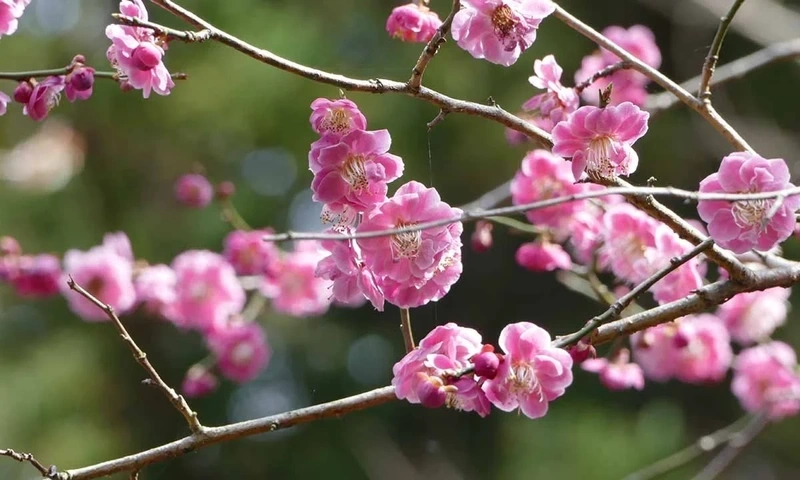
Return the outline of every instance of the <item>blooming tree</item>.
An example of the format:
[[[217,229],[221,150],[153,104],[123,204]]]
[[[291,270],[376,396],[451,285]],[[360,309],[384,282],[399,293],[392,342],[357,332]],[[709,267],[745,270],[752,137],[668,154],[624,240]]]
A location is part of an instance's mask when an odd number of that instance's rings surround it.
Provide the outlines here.
[[[440,108],[429,129],[452,113],[465,113],[501,124],[532,145],[513,179],[496,189],[502,200],[456,208],[435,189],[405,174],[405,161],[393,151],[391,125],[374,126],[356,102],[346,97],[310,99],[310,128],[307,183],[321,209],[320,233],[276,233],[267,226],[252,229],[233,207],[234,186],[226,181],[215,185],[201,172],[187,173],[174,181],[174,196],[182,205],[198,209],[220,204],[233,228],[216,250],[193,249],[178,253],[168,265],[140,258],[124,232],[113,232],[89,250],[68,249],[62,256],[24,251],[10,230],[0,241],[0,281],[23,298],[36,299],[61,295],[78,319],[111,323],[156,385],[186,420],[191,434],[183,440],[126,457],[72,470],[48,469],[30,455],[0,449],[2,455],[29,462],[46,478],[68,480],[96,478],[118,472],[136,473],[148,465],[206,445],[371,407],[397,398],[429,408],[448,408],[481,416],[516,411],[533,420],[556,408],[575,381],[594,381],[577,370],[595,373],[608,390],[644,389],[649,382],[721,383],[732,370],[731,391],[746,412],[765,423],[800,413],[800,378],[793,346],[771,338],[787,318],[789,289],[800,280],[800,263],[781,257],[779,246],[794,234],[800,197],[784,158],[764,159],[713,108],[710,89],[725,32],[741,1],[737,1],[714,39],[700,77],[700,93],[696,96],[658,71],[662,57],[653,31],[642,25],[594,30],[551,0],[456,0],[448,6],[421,1],[398,6],[389,13],[385,28],[392,38],[425,45],[408,81],[359,80],[302,66],[232,36],[171,0],[151,1],[193,27],[184,31],[152,22],[143,0],[122,0],[105,34],[109,41],[106,59],[88,59],[79,54],[60,70],[0,74],[0,78],[17,82],[12,92],[0,94],[0,114],[28,116],[31,121],[44,121],[61,99],[91,101],[95,79],[113,80],[124,90],[140,90],[144,98],[169,95],[183,75],[171,73],[164,64],[172,44],[216,41],[265,64],[348,91],[405,94]],[[266,303],[275,311],[293,317],[319,316],[332,308],[368,308],[380,319],[399,311],[406,354],[393,365],[391,386],[253,422],[214,427],[204,425],[185,399],[213,394],[221,382],[248,383],[270,364],[269,325],[256,321]],[[531,236],[514,254],[518,266],[534,272],[558,272],[606,306],[574,332],[548,332],[532,319],[497,319],[505,324],[497,339],[484,338],[477,330],[454,322],[436,325],[425,336],[412,329],[412,309],[443,299],[470,265],[462,261],[465,224],[479,218],[468,245],[480,253],[492,247],[492,229],[506,227]],[[704,117],[730,144],[731,153],[720,159],[718,171],[698,181],[696,190],[631,185],[621,177],[633,176],[642,162],[634,144],[648,133],[657,108],[648,108],[648,85],[654,83]],[[423,74],[449,35],[463,51],[498,68],[526,61],[532,65],[531,85],[539,91],[514,115],[497,106],[456,99],[422,85]],[[188,366],[179,394],[162,379],[125,328],[125,316],[139,308],[164,319],[177,329],[202,335],[209,357]],[[582,61],[571,87],[553,53],[537,60],[526,56],[543,22],[559,20],[598,45]],[[0,36],[8,43],[31,0],[0,0]],[[654,197],[660,196],[696,201],[699,220],[682,218]],[[296,240],[291,249],[279,245],[283,240]],[[444,20],[436,13],[450,7]],[[496,207],[508,197],[513,205]]]

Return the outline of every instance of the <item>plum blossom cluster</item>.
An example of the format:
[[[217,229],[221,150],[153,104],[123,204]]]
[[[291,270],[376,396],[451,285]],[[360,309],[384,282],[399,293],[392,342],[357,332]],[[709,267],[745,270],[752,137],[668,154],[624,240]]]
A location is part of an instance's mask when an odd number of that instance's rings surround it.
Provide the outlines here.
[[[518,410],[528,417],[535,419],[545,415],[551,402],[564,394],[566,389],[572,382],[572,358],[565,350],[551,346],[551,336],[543,329],[529,322],[522,322],[507,325],[500,334],[499,343],[503,353],[496,353],[492,345],[482,343],[482,337],[477,331],[450,323],[435,328],[420,342],[419,346],[394,365],[392,383],[398,398],[431,408],[446,406],[460,411],[475,412],[483,418],[490,413],[492,405],[505,412]]]
[[[76,249],[67,251],[61,260],[56,254],[25,254],[18,242],[9,236],[0,238],[0,282],[7,284],[21,297],[42,298],[62,293],[73,313],[88,322],[110,321],[105,311],[68,286],[67,280],[71,278],[97,299],[112,307],[119,316],[125,318],[136,310],[165,319],[180,329],[200,333],[212,356],[189,369],[184,384],[184,394],[199,395],[210,393],[218,384],[214,371],[235,382],[246,382],[256,377],[268,364],[271,353],[264,330],[245,309],[249,295],[243,284],[256,285],[250,297],[263,296],[271,300],[273,311],[290,316],[303,317],[324,313],[330,306],[330,282],[315,275],[317,266],[326,253],[317,242],[300,242],[293,251],[284,252],[261,238],[272,230],[236,231],[227,234],[221,253],[204,250],[191,250],[181,253],[169,264],[151,264],[135,259],[128,236],[121,232],[107,234],[101,244],[84,251]]]
[[[85,58],[81,55],[75,55],[65,75],[53,75],[40,80],[32,78],[19,82],[10,97],[0,91],[0,115],[5,114],[8,104],[12,101],[23,105],[23,114],[36,121],[41,121],[45,119],[53,108],[59,104],[63,92],[69,101],[86,100],[91,97],[93,90],[95,69],[87,66]]]
[[[321,137],[310,146],[309,167],[314,176],[311,186],[314,200],[323,204],[322,221],[331,225],[330,231],[342,233],[369,233],[395,229],[412,228],[417,224],[457,217],[463,212],[442,201],[437,191],[413,180],[400,186],[392,197],[388,197],[388,184],[402,176],[404,166],[402,158],[390,153],[391,137],[387,130],[368,131],[366,118],[352,101],[346,99],[330,100],[321,98],[312,102],[311,126]],[[322,246],[329,254],[319,262],[316,273],[319,277],[333,282],[331,297],[342,304],[357,304],[367,298],[377,310],[383,310],[385,300],[402,308],[417,307],[442,298],[459,278],[462,270],[460,237],[464,227],[459,221],[444,226],[348,240],[324,242]]]
[[[163,58],[168,47],[166,39],[156,36],[152,29],[112,24],[106,28],[106,36],[112,43],[107,52],[107,57],[113,68],[117,70],[120,83],[123,88],[131,88],[141,90],[144,98],[148,98],[152,91],[160,95],[168,95],[173,87],[174,83],[170,74],[163,62]],[[146,21],[148,20],[148,13],[142,0],[122,0],[119,5],[120,14]]]

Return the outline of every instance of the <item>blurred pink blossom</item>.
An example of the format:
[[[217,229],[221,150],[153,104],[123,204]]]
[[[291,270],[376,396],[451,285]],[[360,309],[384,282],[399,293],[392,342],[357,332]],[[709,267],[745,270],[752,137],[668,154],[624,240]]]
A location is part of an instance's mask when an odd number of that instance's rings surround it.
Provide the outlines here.
[[[209,348],[216,357],[218,371],[227,378],[240,383],[249,381],[255,378],[267,365],[271,355],[263,329],[256,323],[234,320],[221,327],[210,332],[206,339]]]
[[[733,365],[734,375],[730,387],[746,411],[754,413],[765,412],[772,421],[795,415],[800,411],[800,379],[796,373],[797,365],[796,355],[792,348],[783,342],[775,341],[743,350],[737,357]]]
[[[790,305],[788,301],[791,291],[787,288],[777,287],[759,291],[739,293],[723,304],[718,307],[716,315],[723,320],[733,339],[739,343],[745,345],[768,339],[775,329],[785,323]]]
[[[644,376],[641,367],[635,363],[630,362],[630,352],[626,349],[621,349],[610,362],[607,358],[595,358],[585,360],[581,365],[582,369],[589,372],[598,373],[601,383],[607,388],[611,390],[622,390],[632,388],[639,390],[644,389]]]
[[[386,27],[387,32],[394,38],[410,42],[426,43],[433,37],[437,29],[441,26],[442,22],[437,14],[424,5],[415,3],[410,3],[394,8],[387,20]]]

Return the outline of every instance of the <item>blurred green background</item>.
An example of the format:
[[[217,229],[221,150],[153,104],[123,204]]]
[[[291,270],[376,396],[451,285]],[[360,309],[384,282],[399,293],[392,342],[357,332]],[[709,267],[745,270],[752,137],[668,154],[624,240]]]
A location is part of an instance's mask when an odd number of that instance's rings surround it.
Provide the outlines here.
[[[175,178],[201,164],[213,180],[237,183],[236,205],[251,225],[304,230],[320,227],[310,195],[306,155],[315,135],[308,125],[309,103],[318,96],[337,97],[338,91],[260,64],[219,44],[174,45],[165,57],[168,68],[190,75],[168,96],[143,100],[139,92],[122,93],[112,81],[98,81],[91,101],[60,105],[42,125],[28,120],[14,104],[0,122],[0,233],[17,237],[27,252],[57,252],[97,245],[106,231],[125,230],[138,257],[165,264],[184,249],[219,249],[228,228],[215,208],[199,211],[182,209],[171,198]],[[709,387],[649,384],[645,392],[608,393],[594,376],[576,369],[576,381],[539,421],[496,411],[488,418],[397,402],[351,415],[212,447],[145,469],[143,479],[296,478],[444,479],[619,478],[737,419],[742,413],[726,382]],[[83,466],[169,442],[187,434],[183,420],[158,392],[139,383],[145,376],[108,324],[87,324],[70,313],[61,297],[39,302],[23,301],[0,289],[0,447],[34,452],[41,461],[63,469]],[[216,425],[328,401],[390,383],[392,364],[403,355],[396,308],[380,314],[366,307],[357,310],[333,309],[322,318],[294,319],[267,312],[261,317],[274,353],[269,367],[256,381],[238,387],[226,382],[213,396],[191,402],[204,423]],[[300,63],[359,78],[406,79],[422,47],[391,40],[383,28],[394,1],[185,0],[183,4],[229,32]],[[452,114],[429,133],[425,127],[438,110],[409,97],[352,93],[373,129],[388,128],[394,137],[392,152],[405,158],[407,179],[435,185],[449,204],[464,204],[512,176],[527,148],[507,145],[502,127],[479,119]],[[602,307],[565,289],[550,275],[531,274],[514,265],[513,250],[526,239],[495,228],[495,248],[481,255],[464,248],[464,275],[444,300],[412,312],[417,337],[448,320],[478,329],[493,344],[504,324],[532,320],[558,335],[574,330]],[[0,39],[0,71],[59,67],[81,52],[94,67],[107,71],[105,27],[117,2],[94,0],[32,0],[16,35]],[[565,70],[565,84],[593,45],[553,19],[547,19],[531,49],[510,69],[475,60],[449,41],[425,75],[425,84],[453,96],[483,102],[490,96],[512,112],[536,91],[526,82],[535,59],[553,52]],[[681,80],[697,75],[717,25],[713,10],[730,1],[572,1],[562,5],[594,26],[645,24],[654,30],[665,58],[661,70]],[[717,107],[763,156],[787,158],[797,178],[799,65],[790,62],[769,67],[714,91]],[[683,107],[654,117],[649,134],[636,144],[641,160],[634,184],[656,176],[660,184],[694,188],[730,148],[712,129]],[[180,333],[168,323],[136,313],[124,321],[168,383],[178,386],[187,368],[206,354],[199,335]],[[791,419],[770,427],[726,474],[726,478],[800,478],[800,419]],[[800,29],[790,13],[754,33],[738,25],[725,42],[722,64],[759,48],[763,42],[788,39]],[[35,479],[31,467],[0,458],[0,479]],[[744,3],[742,23],[768,19],[763,0]],[[796,312],[776,336],[800,346]],[[151,19],[182,29],[186,26],[152,6]],[[700,459],[666,478],[688,478],[704,464]],[[451,2],[434,0],[431,7],[444,16]],[[785,244],[790,259],[800,251],[797,239]],[[800,2],[775,2],[779,8],[797,9]],[[694,217],[691,206],[675,205],[678,210]],[[0,88],[10,93],[14,83],[3,82]]]

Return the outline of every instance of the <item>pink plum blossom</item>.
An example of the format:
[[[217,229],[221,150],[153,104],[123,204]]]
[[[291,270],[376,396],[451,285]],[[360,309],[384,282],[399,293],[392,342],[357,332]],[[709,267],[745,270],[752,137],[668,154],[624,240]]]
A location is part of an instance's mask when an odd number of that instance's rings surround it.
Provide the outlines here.
[[[689,383],[701,383],[716,382],[723,379],[731,363],[733,355],[728,332],[721,320],[711,314],[700,314],[683,317],[672,323],[659,325],[638,333],[632,337],[635,359],[642,368],[648,378],[657,381],[663,381],[673,378]]]
[[[178,178],[174,186],[174,191],[176,199],[181,203],[189,207],[196,208],[203,208],[209,205],[213,199],[214,193],[213,187],[207,178],[203,175],[194,173],[185,174]]]
[[[653,272],[653,264],[662,257],[656,248],[655,234],[659,223],[643,212],[628,204],[619,204],[608,208],[603,218],[605,241],[599,252],[599,262],[602,267],[609,268],[619,278],[633,284],[641,282]]]
[[[321,246],[331,254],[319,261],[315,274],[321,278],[332,281],[332,295],[335,300],[346,305],[357,305],[367,298],[378,311],[384,311],[384,295],[377,283],[377,279],[371,270],[367,268],[361,256],[361,252],[358,244],[351,240],[346,241],[321,241]]]
[[[134,256],[129,238],[125,233],[120,231],[121,232],[115,232],[104,234],[102,246],[113,251],[123,258],[133,262],[134,260]]]
[[[549,0],[462,0],[460,11],[454,16],[451,29],[453,37],[460,47],[479,59],[485,59],[492,63],[508,66],[516,62],[520,55],[534,43],[540,22],[555,10],[555,4]]]
[[[148,98],[152,90],[161,95],[168,95],[174,86],[171,76],[163,62],[166,45],[161,39],[156,37],[152,29],[113,24],[106,27],[106,37],[112,41],[112,45],[107,49],[107,56],[112,66],[120,72],[126,84],[136,89],[141,89],[144,98]],[[148,14],[142,0],[121,0],[120,5],[120,14],[148,21]]]
[[[4,35],[10,35],[16,32],[19,18],[23,15],[25,7],[30,3],[30,0],[0,0],[0,38]]]
[[[649,114],[630,102],[625,102],[619,105],[602,108],[591,106],[580,107],[564,121],[556,125],[552,132],[554,145],[552,153],[572,159],[572,170],[575,180],[579,180],[587,176],[606,179],[622,175],[626,176],[634,172],[638,165],[638,155],[631,146],[647,132]]]
[[[263,329],[256,323],[234,320],[210,333],[207,337],[207,343],[210,350],[217,359],[217,368],[226,378],[242,383],[254,379],[268,364],[271,354]]]
[[[365,212],[385,200],[388,189],[387,184],[402,176],[404,167],[401,157],[388,153],[391,143],[391,138],[388,130],[371,131],[355,130],[341,138],[339,142],[321,148],[315,160],[310,157],[310,169],[314,175],[311,186],[314,201],[327,204],[352,206],[357,212]]]
[[[62,273],[60,261],[56,256],[49,254],[38,254],[7,257],[0,258],[0,279],[5,279],[10,282],[17,294],[23,297],[38,298],[48,297],[59,293],[61,286]]]
[[[386,27],[387,32],[393,37],[405,41],[423,43],[430,41],[442,23],[438,15],[423,4],[410,3],[394,8],[387,20]]]
[[[698,257],[694,257],[660,280],[651,289],[656,301],[662,304],[678,300],[688,295],[703,286],[703,279],[705,272],[705,266]],[[651,260],[649,273],[654,274],[658,271],[670,265],[671,260],[692,250],[693,246],[687,241],[682,239],[671,229],[663,224],[659,224],[654,235],[654,247],[645,256]]]
[[[94,77],[95,69],[81,64],[77,66],[66,76],[65,85],[65,93],[69,101],[73,102],[78,99],[83,100],[89,99],[93,93]]]
[[[237,275],[256,275],[269,274],[279,260],[280,253],[274,243],[264,241],[263,236],[274,232],[270,230],[254,230],[250,231],[236,230],[229,233],[224,240],[223,257],[235,268]]]
[[[794,195],[784,199],[773,213],[776,199],[768,199],[730,202],[722,200],[700,200],[698,204],[698,212],[702,220],[708,224],[708,232],[717,244],[736,253],[743,253],[751,249],[766,251],[785,240],[792,235],[796,225],[795,212],[800,206],[800,195]],[[756,154],[747,152],[735,152],[723,158],[719,170],[705,178],[700,184],[700,193],[746,193],[769,192],[793,188],[788,167],[783,159],[766,159]]]
[[[169,319],[180,327],[197,329],[206,333],[225,325],[231,316],[240,313],[246,301],[245,293],[235,274],[233,267],[219,254],[204,250],[191,250],[182,253],[173,260],[172,267],[176,276],[176,299],[170,310]]]
[[[538,241],[524,244],[520,246],[516,253],[516,260],[519,265],[531,271],[538,272],[552,271],[560,269],[568,269],[573,265],[569,254],[560,245],[546,241]]]
[[[748,345],[763,340],[768,339],[775,329],[785,323],[790,305],[788,301],[791,291],[787,288],[777,287],[759,291],[739,293],[718,308],[716,314],[725,324],[734,340],[743,345]]]
[[[35,84],[26,104],[23,109],[23,113],[36,121],[40,121],[45,119],[53,108],[58,105],[62,91],[65,85],[65,81],[63,76],[50,76]]]
[[[388,301],[403,308],[411,308],[441,299],[458,279],[462,270],[460,237],[464,227],[460,221],[443,226],[385,236],[358,239],[358,244],[362,251],[365,263],[381,280],[380,285]],[[367,232],[414,226],[418,224],[437,220],[458,218],[462,212],[442,201],[436,190],[413,181],[400,187],[392,198],[379,205],[365,216],[358,228],[358,232]]]
[[[217,388],[218,382],[216,376],[204,366],[197,364],[191,367],[187,372],[182,384],[181,391],[184,396],[191,398],[201,397],[207,395],[212,392]]]
[[[296,246],[294,251],[283,254],[270,275],[264,276],[260,287],[263,294],[267,297],[272,299],[272,306],[278,312],[297,317],[305,317],[323,314],[331,305],[330,293],[331,281],[315,276],[318,263],[326,256],[326,252],[317,241],[299,241]]]
[[[117,314],[124,314],[133,308],[137,299],[133,283],[132,270],[133,266],[130,260],[119,255],[114,249],[104,246],[96,246],[87,251],[69,250],[64,256],[64,272],[61,283],[62,294],[66,297],[71,310],[86,321],[108,321],[109,319],[104,309],[100,308],[77,292],[71,290],[67,283],[70,277],[79,285],[99,300],[112,307]]]
[[[579,98],[574,89],[564,87],[560,82],[563,70],[558,64],[553,55],[548,55],[541,60],[534,60],[534,76],[529,77],[529,81],[534,87],[546,90],[546,92],[533,97],[523,104],[522,108],[527,111],[535,111],[543,117],[548,117],[555,124],[565,120],[568,115],[579,108]]]
[[[346,99],[330,100],[323,98],[318,98],[311,103],[312,113],[310,117],[310,122],[314,131],[321,135],[329,135],[335,138],[339,138],[355,130],[365,130],[367,126],[367,122],[365,117],[360,111],[355,103]]]
[[[639,390],[644,389],[644,375],[640,366],[635,363],[630,362],[630,352],[626,349],[621,349],[612,360],[601,358],[587,359],[581,365],[582,369],[589,372],[598,373],[601,383],[607,388],[611,390],[622,390],[632,388]]]
[[[523,159],[520,167],[512,181],[511,186],[512,202],[516,205],[526,204],[558,197],[573,195],[599,187],[586,184],[576,184],[570,169],[570,163],[546,150],[538,149],[527,153]],[[590,208],[587,201],[572,201],[548,207],[531,210],[526,213],[528,219],[532,224],[556,228],[567,228],[574,214]]]
[[[650,81],[647,77],[640,73],[631,69],[623,69],[615,72],[609,76],[599,78],[582,91],[582,96],[588,102],[596,105],[599,101],[598,91],[606,90],[607,86],[613,83],[613,89],[611,99],[611,105],[617,105],[624,102],[630,102],[643,107],[647,97],[646,86]],[[635,25],[627,29],[617,26],[611,26],[603,30],[603,35],[648,65],[657,69],[661,63],[661,53],[655,42],[655,36],[649,28],[641,25]],[[619,57],[607,50],[601,49],[586,57],[582,60],[581,67],[575,74],[575,83],[580,83],[588,79],[597,72],[620,61]]]
[[[0,92],[0,116],[4,115],[7,111],[7,106],[11,101],[11,97],[10,97],[6,94],[4,92]]]
[[[797,362],[795,353],[789,345],[779,341],[775,341],[743,350],[733,363],[734,374],[731,389],[745,410],[754,413],[765,412],[770,419],[775,420],[796,415],[800,410],[800,377],[796,374]]]
[[[474,411],[483,417],[489,414],[490,405],[474,377],[468,374],[454,381],[446,375],[448,372],[457,371],[470,365],[470,359],[482,351],[481,336],[475,329],[461,327],[453,322],[437,327],[421,340],[418,347],[407,354],[394,365],[392,382],[397,397],[415,404],[423,403],[429,406],[437,406],[446,405],[457,410]],[[444,402],[438,403],[443,398]]]
[[[500,332],[499,343],[505,354],[504,359],[494,379],[487,379],[483,384],[483,389],[490,402],[502,411],[511,411],[519,408],[528,418],[541,418],[547,413],[549,403],[564,394],[565,390],[572,382],[572,369],[573,361],[569,353],[565,350],[551,346],[551,338],[547,331],[529,322],[521,322],[508,325]]]
[[[159,264],[146,267],[140,270],[135,276],[134,285],[138,301],[144,308],[150,312],[167,317],[171,316],[172,307],[177,298],[176,289],[177,279],[176,273],[167,265]]]

